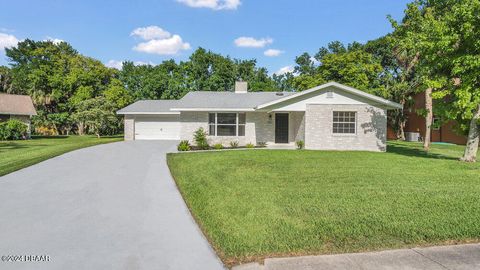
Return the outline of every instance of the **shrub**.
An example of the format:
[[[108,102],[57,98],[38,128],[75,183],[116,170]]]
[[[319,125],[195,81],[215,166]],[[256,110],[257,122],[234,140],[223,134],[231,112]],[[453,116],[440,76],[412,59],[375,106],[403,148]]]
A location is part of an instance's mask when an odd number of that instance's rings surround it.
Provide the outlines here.
[[[183,140],[178,144],[177,149],[179,151],[187,151],[191,150],[191,148],[190,144],[188,140]]]
[[[52,128],[50,128],[46,126],[41,126],[36,128],[35,127],[35,132],[40,135],[47,136],[51,136],[56,135],[56,131]]]
[[[219,149],[223,149],[224,148],[222,144],[220,143],[218,143],[213,146],[215,150],[216,149],[219,150]]]
[[[205,150],[209,149],[209,145],[207,139],[207,134],[203,128],[198,128],[194,133],[194,139],[196,144],[199,149],[204,150]]]
[[[255,146],[255,145],[251,143],[247,143],[249,144],[246,144],[246,148],[254,148]]]
[[[303,149],[304,147],[304,141],[302,140],[298,140],[300,141],[296,141],[297,150],[298,149]]]
[[[230,144],[231,148],[238,148],[239,144],[239,142],[237,141],[231,141]]]
[[[267,143],[265,142],[259,142],[256,144],[260,147],[266,147],[267,145]]]
[[[8,129],[7,128],[6,122],[0,122],[0,140],[6,140],[10,137],[10,133]]]
[[[0,124],[0,139],[3,140],[15,140],[24,139],[28,136],[27,135],[28,126],[24,123],[18,120],[14,119],[11,119],[7,121]]]

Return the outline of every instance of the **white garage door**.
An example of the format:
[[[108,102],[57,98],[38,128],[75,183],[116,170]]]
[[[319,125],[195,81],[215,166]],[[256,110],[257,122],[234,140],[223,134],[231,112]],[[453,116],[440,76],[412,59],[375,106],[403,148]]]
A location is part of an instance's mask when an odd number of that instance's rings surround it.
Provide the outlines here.
[[[163,115],[159,116],[153,116],[135,117],[135,140],[178,140],[180,136],[180,122],[179,115]]]

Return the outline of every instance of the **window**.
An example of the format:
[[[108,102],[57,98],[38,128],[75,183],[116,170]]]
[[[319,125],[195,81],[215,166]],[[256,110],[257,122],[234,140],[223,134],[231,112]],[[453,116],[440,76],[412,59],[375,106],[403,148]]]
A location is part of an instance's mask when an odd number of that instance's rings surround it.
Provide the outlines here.
[[[434,116],[432,120],[432,129],[435,130],[440,130],[441,126],[442,126],[442,122],[441,118],[439,118]]]
[[[246,113],[209,113],[209,136],[245,136]]]
[[[356,132],[356,112],[348,112],[334,111],[333,114],[333,133],[342,134],[355,134]]]

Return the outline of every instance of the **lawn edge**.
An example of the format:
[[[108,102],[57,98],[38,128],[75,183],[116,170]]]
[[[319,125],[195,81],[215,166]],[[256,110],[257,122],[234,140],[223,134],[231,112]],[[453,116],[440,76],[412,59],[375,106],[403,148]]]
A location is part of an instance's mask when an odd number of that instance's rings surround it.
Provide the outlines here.
[[[60,152],[56,154],[46,156],[46,158],[40,160],[33,163],[27,163],[23,164],[25,165],[10,171],[8,171],[4,174],[3,175],[0,171],[0,177],[2,177],[10,174],[15,172],[29,167],[40,163],[48,160],[62,155],[68,153],[82,149],[83,149],[99,145],[120,142],[122,141],[122,137],[119,137],[118,140],[102,142],[96,143],[82,147],[68,150],[66,151]],[[10,142],[10,141],[0,141],[1,142]],[[75,136],[79,136],[81,135],[77,135]],[[11,142],[15,142],[16,141],[12,141]]]
[[[177,180],[171,170],[169,156],[172,156],[179,153],[167,153],[166,156],[166,161],[168,169],[170,175],[174,181],[174,183],[182,198],[191,216],[199,228],[203,235],[215,252],[220,259],[223,264],[229,268],[230,268],[236,264],[232,264],[230,266],[225,255],[209,236],[206,232],[207,232],[204,225],[203,224],[197,217],[194,213],[191,208],[191,206],[187,200],[185,195],[182,190],[179,186]]]
[[[226,267],[230,268],[242,264],[256,262],[263,265],[266,258],[280,258],[306,256],[336,255],[349,253],[353,254],[357,253],[372,252],[387,251],[399,249],[407,249],[451,245],[472,244],[480,244],[480,237],[476,238],[460,239],[451,239],[426,242],[422,241],[415,243],[404,244],[400,243],[397,245],[387,245],[382,247],[374,248],[356,249],[345,252],[331,250],[333,251],[302,251],[294,252],[272,253],[258,255],[235,257],[230,257],[225,255],[218,245],[217,246],[209,236],[205,227],[192,210],[190,203],[186,199],[185,195],[179,185],[177,180],[171,170],[170,156],[185,154],[185,152],[180,152],[178,153],[167,153],[167,164],[170,174],[186,205],[191,215],[199,227],[203,234]],[[222,151],[195,151],[192,153],[215,152],[224,152]],[[264,149],[274,151],[277,149]]]

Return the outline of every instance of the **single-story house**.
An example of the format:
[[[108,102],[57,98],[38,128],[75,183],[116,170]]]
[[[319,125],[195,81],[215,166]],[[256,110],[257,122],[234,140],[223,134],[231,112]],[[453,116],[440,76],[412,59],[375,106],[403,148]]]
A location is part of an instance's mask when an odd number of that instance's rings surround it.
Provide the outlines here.
[[[33,103],[31,97],[27,95],[16,95],[12,94],[0,93],[0,122],[4,121],[8,121],[10,119],[16,119],[21,121],[28,125],[28,133],[30,136],[31,128],[31,124],[30,119],[32,115],[37,115],[37,113]]]
[[[295,145],[295,141],[304,141],[305,149],[386,151],[387,110],[403,108],[399,104],[335,82],[328,83],[300,92],[248,92],[246,82],[236,82],[234,91],[229,92],[201,91],[188,92],[181,100],[144,100],[138,101],[116,112],[124,116],[125,126],[125,140],[188,140],[193,143],[193,134],[200,126],[207,131],[210,144],[220,143],[227,145],[233,140],[243,144],[265,142],[269,145],[280,144]]]

